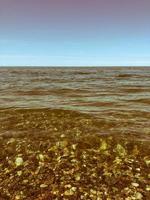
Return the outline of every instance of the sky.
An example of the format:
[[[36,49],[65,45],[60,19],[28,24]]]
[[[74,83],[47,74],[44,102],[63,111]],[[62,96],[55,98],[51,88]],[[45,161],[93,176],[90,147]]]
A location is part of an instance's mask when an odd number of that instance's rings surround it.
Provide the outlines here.
[[[0,0],[0,66],[150,66],[150,0]]]

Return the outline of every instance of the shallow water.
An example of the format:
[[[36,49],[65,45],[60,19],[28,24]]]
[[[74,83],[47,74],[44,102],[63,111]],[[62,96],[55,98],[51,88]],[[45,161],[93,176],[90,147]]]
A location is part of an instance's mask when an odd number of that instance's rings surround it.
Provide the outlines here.
[[[118,200],[131,200],[135,199],[144,200],[148,200],[150,195],[150,98],[150,68],[0,68],[0,180],[0,199],[5,200],[15,200],[19,199],[32,200],[78,200],[82,199],[101,200],[111,199]]]
[[[142,140],[150,140],[150,68],[97,68],[96,67],[90,68],[44,68],[0,68],[0,110],[7,109],[13,110],[15,108],[46,108],[55,109],[76,110],[82,113],[87,113],[101,120],[102,126],[99,132],[107,134],[112,133],[131,135],[135,135]],[[6,120],[6,116],[0,116],[1,123]]]

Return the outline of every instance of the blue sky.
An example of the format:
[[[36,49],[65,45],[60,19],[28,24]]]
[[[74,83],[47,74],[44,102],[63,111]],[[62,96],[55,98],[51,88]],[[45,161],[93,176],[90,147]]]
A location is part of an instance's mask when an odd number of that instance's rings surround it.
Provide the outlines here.
[[[73,1],[63,0],[45,0],[41,1],[29,0],[24,0],[20,1],[16,0],[0,0],[0,66],[83,66],[134,66],[150,66],[150,28],[149,24],[150,18],[150,1],[146,0],[141,1],[137,0],[130,0],[123,1],[113,0],[92,0],[94,2],[82,0]]]

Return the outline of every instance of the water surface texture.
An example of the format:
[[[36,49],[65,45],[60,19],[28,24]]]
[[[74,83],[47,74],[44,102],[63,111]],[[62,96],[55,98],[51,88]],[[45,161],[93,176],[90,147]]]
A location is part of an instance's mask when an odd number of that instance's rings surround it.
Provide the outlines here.
[[[0,179],[0,199],[7,200],[71,200],[149,200],[150,194],[150,82],[150,68],[1,68],[0,71]]]
[[[142,139],[149,139],[150,115],[150,68],[98,68],[95,67],[91,68],[44,68],[0,68],[0,105],[1,109],[8,108],[44,108],[74,110],[91,114],[104,121],[104,127],[99,131],[103,132],[103,129],[108,132],[115,132],[138,135]]]
[[[99,112],[110,109],[115,110],[131,110],[150,111],[149,105],[150,101],[150,68],[91,68],[22,68],[24,69],[16,68],[0,68],[0,99],[1,107],[59,107],[75,109],[88,112]]]

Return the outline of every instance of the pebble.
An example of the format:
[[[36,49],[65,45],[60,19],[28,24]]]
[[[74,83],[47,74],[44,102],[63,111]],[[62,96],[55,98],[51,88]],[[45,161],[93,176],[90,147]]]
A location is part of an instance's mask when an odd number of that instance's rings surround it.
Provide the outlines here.
[[[68,145],[68,141],[66,140],[62,141],[60,141],[56,143],[56,146],[63,148],[64,148]]]
[[[150,165],[150,160],[145,160],[145,163],[148,165]]]
[[[124,147],[122,145],[118,144],[117,143],[116,152],[117,152],[119,156],[124,157],[125,157],[126,153],[126,151]]]
[[[72,185],[68,184],[63,187],[67,188],[71,188],[71,186]]]
[[[72,147],[73,150],[77,150],[76,149],[77,144],[73,144]]]
[[[24,185],[25,184],[29,182],[26,178],[25,180],[23,180]]]
[[[22,171],[17,171],[17,175],[20,176],[22,175]]]
[[[68,196],[72,196],[74,193],[74,191],[70,189],[71,190],[66,190],[64,193],[64,195]]]
[[[107,148],[107,144],[105,140],[104,139],[101,143],[100,148],[101,151],[105,151]]]
[[[60,137],[63,138],[66,136],[63,134],[62,133]]]
[[[76,187],[72,187],[71,190],[75,192],[77,188]]]
[[[139,184],[137,183],[132,183],[132,186],[137,187],[139,187]]]
[[[137,192],[135,196],[136,200],[141,200],[143,197],[143,195],[139,192]]]
[[[39,160],[43,162],[44,160],[44,155],[43,154],[39,154],[38,156]]]
[[[150,191],[150,185],[147,185],[146,187],[146,191]]]
[[[45,184],[41,184],[40,187],[41,188],[45,188],[49,186]]]
[[[136,168],[136,171],[141,171],[141,169],[140,168]]]
[[[17,157],[15,161],[15,163],[17,167],[23,165],[23,158],[21,157]]]
[[[21,195],[16,195],[15,198],[15,200],[17,200],[21,199],[20,196]]]
[[[9,144],[14,143],[16,140],[13,138],[12,138],[6,143]]]
[[[76,174],[75,179],[77,181],[79,181],[81,179],[80,174]]]
[[[97,191],[92,189],[91,188],[90,193],[95,194],[97,194]]]

